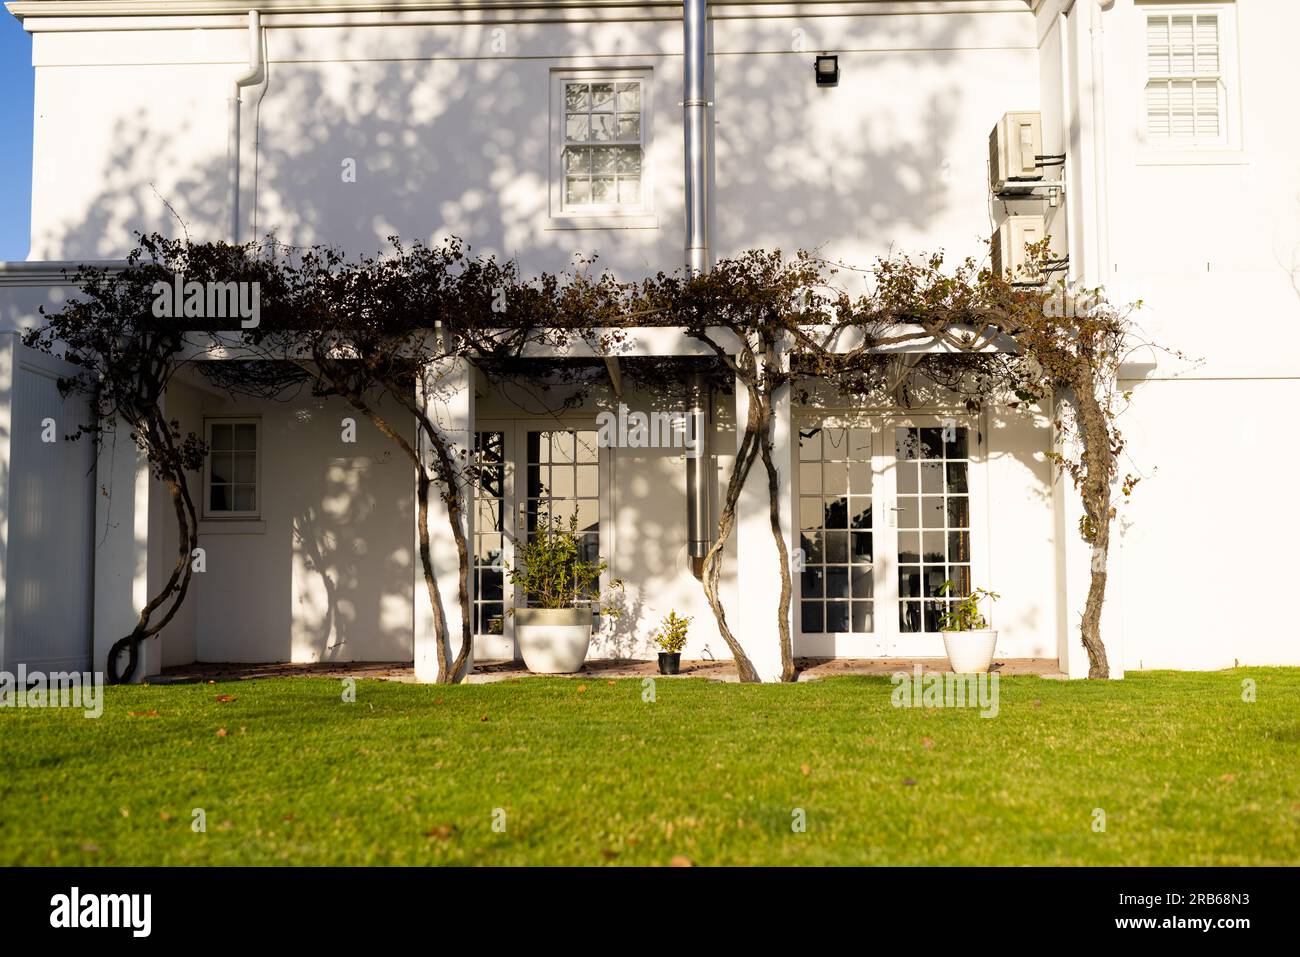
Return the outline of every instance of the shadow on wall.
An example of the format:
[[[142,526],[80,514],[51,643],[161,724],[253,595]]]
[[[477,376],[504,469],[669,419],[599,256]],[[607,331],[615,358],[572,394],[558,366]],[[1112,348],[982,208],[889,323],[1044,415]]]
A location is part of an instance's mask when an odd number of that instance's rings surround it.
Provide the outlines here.
[[[260,514],[255,525],[223,534],[221,521],[210,515],[199,538],[207,553],[207,571],[194,582],[198,660],[318,662],[323,661],[410,660],[413,656],[411,608],[415,582],[413,484],[409,464],[383,435],[340,400],[314,400],[304,397],[282,402],[205,401],[203,416],[256,416],[261,425]],[[355,444],[343,440],[344,419],[355,419]],[[201,430],[202,422],[183,422],[183,428]],[[191,476],[197,489],[203,479]]]
[[[405,457],[364,418],[340,401],[328,401],[309,420],[300,408],[292,412],[312,436],[310,466],[290,465],[296,480],[284,490],[285,504],[291,503],[295,570],[294,579],[293,649],[294,661],[407,660],[413,657],[411,610],[416,570],[413,561],[415,527],[412,471]],[[350,448],[341,438],[345,419],[355,423],[356,441]]]
[[[578,230],[550,228],[550,69],[594,52],[592,23],[508,25],[506,54],[487,59],[488,29],[406,31],[396,54],[382,46],[394,34],[358,28],[345,36],[374,60],[324,63],[312,46],[320,32],[268,30],[268,79],[263,93],[245,93],[244,208],[251,211],[243,236],[271,233],[289,243],[330,242],[358,255],[380,249],[392,233],[411,241],[457,234],[481,251],[519,257],[525,271],[563,268],[576,255],[595,255],[626,279],[681,263],[681,204],[680,21],[602,26],[604,61],[652,66],[657,127],[646,163],[653,168],[658,229]],[[936,165],[970,103],[955,53],[897,51],[910,45],[950,51],[960,46],[974,16],[854,18],[882,52],[841,53],[844,85],[829,91],[813,87],[810,52],[788,54],[789,21],[728,21],[726,50],[767,50],[764,54],[715,57],[715,157],[716,250],[721,256],[755,244],[820,247],[826,256],[884,254],[899,237],[923,235],[951,211],[953,193],[934,187]],[[266,536],[223,536],[210,542],[241,571],[239,588],[221,588],[209,577],[200,586],[207,614],[257,626],[239,611],[243,588],[277,593],[261,619],[293,637],[259,659],[409,658],[410,616],[404,623],[407,646],[393,647],[398,604],[411,601],[412,581],[412,529],[409,470],[395,459],[382,465],[403,475],[405,496],[377,495],[368,480],[381,466],[321,447],[296,458],[269,446],[296,483],[277,506],[293,512],[268,523]],[[225,101],[216,97],[206,112],[179,98],[164,124],[169,91],[160,85],[149,103],[113,124],[111,152],[100,168],[83,171],[103,184],[80,221],[61,224],[33,245],[64,257],[120,258],[130,247],[133,230],[220,238],[226,214],[226,156],[217,149],[196,157],[194,142],[213,142],[210,127],[225,128]],[[649,573],[674,580],[677,557],[665,544],[681,516],[655,517],[653,488],[668,472],[654,456],[645,457],[645,474],[627,483],[623,508],[637,512],[642,544],[653,543]],[[665,611],[657,597],[639,596],[609,638],[611,653],[632,649]],[[913,61],[925,68],[908,125],[897,122],[896,89]],[[983,179],[971,188],[969,237],[986,231]],[[256,548],[272,565],[264,576],[242,558]],[[369,530],[380,520],[403,532],[376,542]],[[356,161],[355,183],[343,176],[348,159]],[[541,48],[565,50],[565,56],[532,56]],[[360,654],[372,640],[385,650]],[[170,176],[164,195],[153,184]],[[962,148],[982,153],[982,140]]]
[[[641,24],[516,24],[507,26],[505,54],[493,55],[486,29],[411,31],[400,36],[398,51],[383,46],[394,34],[360,28],[347,34],[347,47],[373,60],[322,62],[320,31],[267,30],[268,76],[263,92],[244,95],[244,237],[269,233],[298,246],[327,241],[357,255],[385,247],[388,235],[430,241],[454,233],[484,252],[519,258],[525,271],[563,268],[576,255],[600,254],[602,263],[629,277],[681,263],[681,153],[679,20]],[[792,24],[814,29],[806,20],[727,21],[725,49],[764,52],[715,56],[715,251],[722,256],[755,245],[821,248],[825,256],[863,259],[922,236],[948,213],[954,196],[937,181],[953,132],[978,105],[965,100],[962,54],[953,53],[976,17],[849,17],[877,50],[841,53],[842,86],[821,90],[812,84],[811,52],[790,53]],[[651,170],[658,229],[582,230],[551,228],[549,198],[553,153],[549,97],[549,72],[597,49],[603,61],[650,66],[656,103],[646,167]],[[61,256],[121,256],[134,229],[180,234],[182,218],[196,239],[221,237],[226,209],[224,151],[195,156],[195,142],[212,142],[210,126],[225,127],[224,99],[205,112],[182,100],[166,124],[158,120],[167,92],[162,88],[149,106],[115,122],[111,139],[115,146],[101,169],[86,172],[104,184],[81,222],[62,224],[34,244]],[[970,223],[948,239],[965,245],[988,230],[982,179],[969,185]],[[912,97],[887,92],[921,76]],[[983,130],[962,152],[983,155]],[[161,194],[154,183],[169,177],[171,185]],[[532,55],[560,48],[567,56]]]

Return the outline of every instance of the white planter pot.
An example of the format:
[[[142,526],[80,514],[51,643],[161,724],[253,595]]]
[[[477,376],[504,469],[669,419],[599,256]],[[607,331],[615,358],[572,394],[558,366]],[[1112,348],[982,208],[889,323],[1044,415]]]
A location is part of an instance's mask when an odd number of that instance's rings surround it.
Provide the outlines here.
[[[943,632],[944,644],[952,671],[959,674],[983,673],[987,672],[994,656],[997,634],[997,630],[985,629],[976,631],[956,632]]]
[[[567,674],[579,671],[583,665],[592,635],[592,611],[587,608],[553,609],[526,608],[515,610],[515,636],[526,666],[530,672],[541,674]]]

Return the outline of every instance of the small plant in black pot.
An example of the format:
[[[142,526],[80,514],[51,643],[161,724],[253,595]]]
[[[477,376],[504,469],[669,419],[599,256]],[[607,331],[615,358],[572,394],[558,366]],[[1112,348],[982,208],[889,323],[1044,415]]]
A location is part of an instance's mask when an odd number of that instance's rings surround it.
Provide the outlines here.
[[[675,675],[679,673],[680,667],[681,652],[686,643],[689,624],[693,618],[680,616],[673,610],[662,619],[658,629],[652,634],[652,638],[661,650],[658,656],[659,673],[666,675]]]

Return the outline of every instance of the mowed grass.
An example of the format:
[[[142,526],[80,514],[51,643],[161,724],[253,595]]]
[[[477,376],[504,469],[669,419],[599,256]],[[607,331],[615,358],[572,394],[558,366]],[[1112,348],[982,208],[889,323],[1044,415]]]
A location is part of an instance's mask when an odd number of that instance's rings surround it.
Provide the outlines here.
[[[666,864],[679,855],[699,864],[1156,865],[1300,863],[1300,669],[1244,669],[1211,674],[1143,673],[1119,682],[1061,682],[1032,677],[1001,679],[999,716],[982,719],[976,709],[895,709],[888,678],[845,677],[789,686],[735,686],[688,679],[658,679],[651,703],[640,680],[524,679],[501,684],[445,687],[359,681],[354,703],[343,703],[338,680],[297,678],[202,685],[107,688],[104,716],[90,721],[75,710],[0,708],[0,865],[301,864]],[[1256,681],[1256,703],[1241,698],[1245,678]],[[206,832],[191,828],[196,807],[206,812]],[[1105,812],[1105,832],[1094,831],[1095,808]]]

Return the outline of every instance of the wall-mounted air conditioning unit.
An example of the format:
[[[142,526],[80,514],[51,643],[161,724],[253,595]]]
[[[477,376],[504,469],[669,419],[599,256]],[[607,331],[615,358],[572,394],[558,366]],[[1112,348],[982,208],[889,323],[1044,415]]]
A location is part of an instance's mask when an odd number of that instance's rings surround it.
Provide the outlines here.
[[[1011,215],[999,226],[994,235],[991,247],[992,268],[995,275],[1017,284],[1036,284],[1042,280],[1040,274],[1029,266],[1026,249],[1027,245],[1039,242],[1046,237],[1044,217],[1040,215]]]
[[[1031,186],[1042,181],[1043,171],[1038,158],[1043,152],[1040,114],[1036,112],[1008,112],[990,133],[990,185],[993,192],[1000,193],[1016,189],[1017,185]]]

